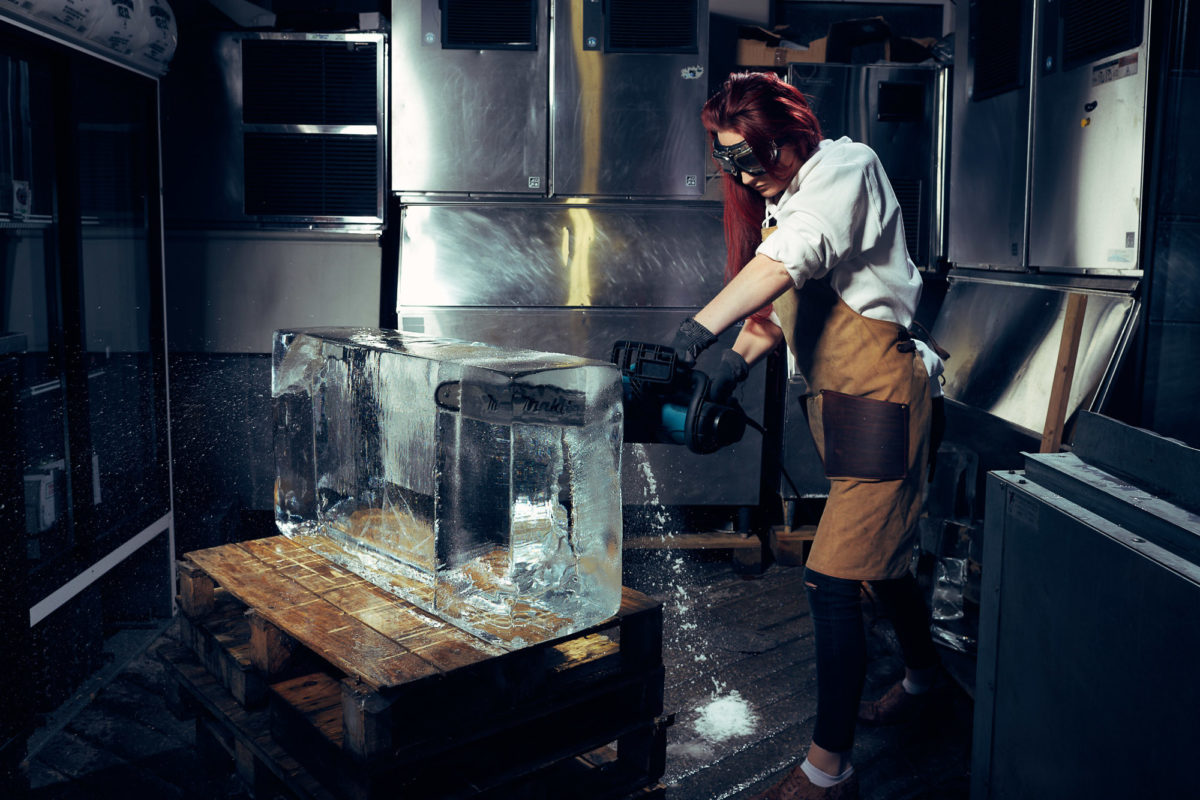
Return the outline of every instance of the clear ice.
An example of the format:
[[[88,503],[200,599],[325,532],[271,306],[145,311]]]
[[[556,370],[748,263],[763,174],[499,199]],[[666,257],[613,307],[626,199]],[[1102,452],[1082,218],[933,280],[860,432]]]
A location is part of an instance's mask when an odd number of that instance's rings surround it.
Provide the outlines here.
[[[272,370],[276,472],[275,515],[280,532],[379,586],[464,629],[510,649],[572,633],[615,615],[621,600],[621,385],[615,366],[594,360],[378,329],[328,328],[275,331]]]

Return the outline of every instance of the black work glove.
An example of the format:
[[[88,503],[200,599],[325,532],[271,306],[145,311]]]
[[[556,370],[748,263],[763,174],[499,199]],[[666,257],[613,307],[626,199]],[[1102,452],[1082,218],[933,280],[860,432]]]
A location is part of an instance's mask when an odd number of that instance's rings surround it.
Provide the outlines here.
[[[693,367],[699,354],[717,341],[717,336],[690,317],[680,324],[672,342],[672,347],[676,353],[677,361],[689,367]]]
[[[710,382],[706,395],[709,400],[722,404],[727,403],[738,383],[744,381],[748,374],[749,366],[742,356],[730,349],[721,352],[720,361],[710,377]]]

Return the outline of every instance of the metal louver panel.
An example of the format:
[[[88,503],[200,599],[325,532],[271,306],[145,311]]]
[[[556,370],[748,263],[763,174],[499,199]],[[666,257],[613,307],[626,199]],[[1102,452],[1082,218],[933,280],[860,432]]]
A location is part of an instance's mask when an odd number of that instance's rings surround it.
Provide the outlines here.
[[[1063,51],[1064,68],[1069,69],[1074,66],[1138,46],[1142,40],[1143,0],[1066,0],[1062,5]]]
[[[538,4],[536,0],[443,0],[442,15],[442,46],[448,49],[497,49],[536,50],[536,17]]]
[[[140,142],[135,139],[136,130],[131,128],[89,125],[81,128],[79,140],[80,197],[81,213],[86,217],[95,217],[103,221],[117,219],[139,223],[145,219],[146,197],[139,187],[145,182],[145,175],[134,157]]]
[[[243,41],[243,121],[248,124],[376,125],[377,120],[377,45],[373,42],[314,42],[247,39]]]
[[[608,0],[606,19],[606,50],[610,52],[678,53],[697,53],[697,0]]]
[[[378,150],[377,137],[328,135],[246,133],[244,137],[245,167],[245,213],[254,215],[286,216],[372,217],[377,214]]]
[[[919,179],[896,178],[891,180],[893,190],[900,206],[904,223],[906,245],[910,257],[916,264],[924,260],[920,248],[920,239],[922,215],[922,204],[923,182]]]
[[[1026,14],[1023,3],[1006,0],[981,0],[971,4],[971,44],[974,54],[972,100],[980,101],[1018,88],[1026,83],[1022,68],[1022,57],[1024,50],[1022,39],[1023,24]]]
[[[381,139],[384,130],[383,37],[376,34],[300,33],[238,34],[240,97],[241,213],[261,224],[376,225],[383,217],[383,177]]]

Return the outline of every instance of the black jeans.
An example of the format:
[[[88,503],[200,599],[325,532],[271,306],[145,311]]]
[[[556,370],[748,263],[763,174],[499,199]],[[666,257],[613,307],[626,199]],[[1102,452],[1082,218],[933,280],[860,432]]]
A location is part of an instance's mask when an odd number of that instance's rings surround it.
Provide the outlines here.
[[[818,707],[813,741],[822,748],[835,752],[847,752],[852,749],[856,721],[866,670],[866,645],[861,609],[861,582],[831,577],[806,568],[805,579],[807,595],[814,626],[817,661]],[[900,579],[871,581],[870,585],[884,612],[892,622],[907,668],[917,670],[936,666],[939,660],[929,632],[930,616],[915,579],[909,574]]]

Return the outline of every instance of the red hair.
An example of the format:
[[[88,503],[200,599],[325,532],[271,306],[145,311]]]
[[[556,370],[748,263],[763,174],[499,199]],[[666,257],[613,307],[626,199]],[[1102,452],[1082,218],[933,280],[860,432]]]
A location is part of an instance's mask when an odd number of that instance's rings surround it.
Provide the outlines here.
[[[714,138],[719,130],[736,132],[749,144],[755,156],[774,179],[790,180],[789,169],[771,157],[773,147],[793,146],[802,164],[815,151],[822,137],[819,122],[801,92],[772,73],[733,73],[705,104],[702,111],[702,123]],[[753,256],[760,241],[765,200],[759,193],[743,184],[739,177],[726,173],[724,177],[724,228],[727,250],[725,281],[730,281]]]

